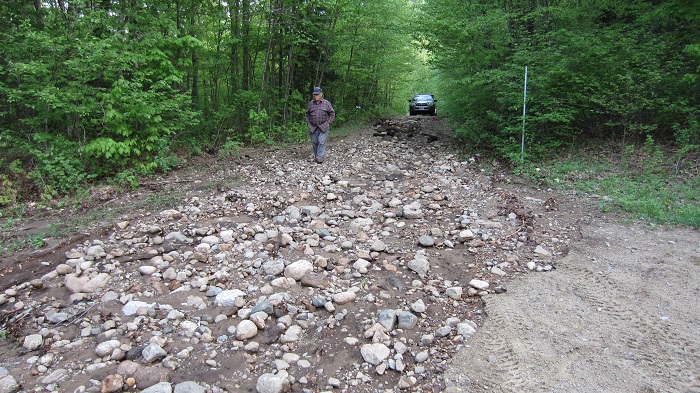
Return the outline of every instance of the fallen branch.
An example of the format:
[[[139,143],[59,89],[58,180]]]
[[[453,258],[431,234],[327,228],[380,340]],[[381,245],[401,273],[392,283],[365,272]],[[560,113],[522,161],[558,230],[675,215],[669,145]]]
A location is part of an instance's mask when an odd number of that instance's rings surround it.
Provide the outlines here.
[[[96,304],[94,304],[82,311],[73,315],[72,320],[68,321],[68,320],[61,322],[60,322],[55,325],[59,325],[65,323],[66,323],[66,326],[74,323],[81,318],[86,314],[93,308],[94,308]]]

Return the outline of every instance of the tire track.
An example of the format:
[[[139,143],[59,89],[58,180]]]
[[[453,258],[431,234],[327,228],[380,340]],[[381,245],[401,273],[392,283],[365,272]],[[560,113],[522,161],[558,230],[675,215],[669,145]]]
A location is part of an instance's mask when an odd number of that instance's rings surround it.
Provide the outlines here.
[[[658,380],[668,380],[669,384],[655,387],[667,391],[676,391],[680,392],[693,391],[693,378],[689,370],[700,370],[700,359],[697,355],[686,351],[680,359],[674,352],[679,349],[684,350],[689,348],[686,340],[678,339],[677,333],[673,333],[669,328],[652,319],[638,304],[638,299],[624,295],[632,289],[624,287],[616,280],[601,272],[595,272],[588,268],[572,263],[566,267],[567,275],[565,279],[580,284],[574,286],[574,291],[586,302],[591,304],[602,314],[598,317],[610,330],[624,332],[621,336],[624,345],[621,349],[629,351],[629,357],[633,362],[645,364],[644,369],[649,370],[653,373],[651,378],[645,373],[640,373],[640,377],[648,380],[649,385],[656,385]],[[598,290],[605,287],[605,291]]]
[[[574,247],[569,256],[558,262],[559,268],[551,273],[527,275],[513,281],[505,295],[489,295],[484,298],[488,317],[484,325],[455,358],[453,370],[445,375],[447,392],[485,392],[489,391],[532,392],[628,391],[633,392],[699,392],[700,348],[700,316],[697,293],[698,284],[692,280],[700,274],[698,264],[684,258],[688,250],[700,250],[697,234],[693,231],[634,234],[634,240],[627,239],[627,228],[610,223],[606,231],[592,232]],[[468,364],[457,365],[459,359],[470,359]]]

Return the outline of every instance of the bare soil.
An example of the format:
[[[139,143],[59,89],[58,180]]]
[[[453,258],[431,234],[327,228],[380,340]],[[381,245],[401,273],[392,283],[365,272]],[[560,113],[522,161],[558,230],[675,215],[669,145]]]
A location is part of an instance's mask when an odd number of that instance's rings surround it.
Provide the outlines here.
[[[525,275],[511,281],[506,294],[485,296],[486,322],[463,350],[456,354],[445,376],[449,392],[478,392],[497,391],[522,392],[700,392],[700,282],[700,235],[697,230],[678,228],[650,228],[644,224],[620,222],[619,217],[596,217],[582,227],[582,239],[572,244],[570,254],[558,261],[556,270],[547,274]]]

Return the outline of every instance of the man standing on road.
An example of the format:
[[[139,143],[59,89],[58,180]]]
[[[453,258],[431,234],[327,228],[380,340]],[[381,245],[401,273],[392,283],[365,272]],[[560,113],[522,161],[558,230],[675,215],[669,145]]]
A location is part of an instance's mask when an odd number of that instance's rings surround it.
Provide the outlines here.
[[[319,87],[315,87],[313,91],[313,99],[308,104],[306,112],[306,119],[309,129],[313,150],[315,162],[320,164],[324,159],[329,128],[335,117],[335,112],[330,102],[323,98],[323,90]]]

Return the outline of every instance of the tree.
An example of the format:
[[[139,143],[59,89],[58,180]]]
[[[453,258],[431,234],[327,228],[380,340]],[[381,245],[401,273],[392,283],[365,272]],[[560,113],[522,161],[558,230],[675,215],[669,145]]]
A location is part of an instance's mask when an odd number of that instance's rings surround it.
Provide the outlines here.
[[[528,131],[529,154],[539,155],[554,152],[583,138],[615,138],[623,144],[645,140],[648,135],[657,140],[672,140],[678,129],[697,135],[697,129],[689,131],[689,124],[697,124],[697,102],[700,97],[697,82],[691,82],[693,73],[697,73],[697,58],[693,58],[693,43],[698,43],[698,2],[668,1],[657,6],[645,1],[618,2],[610,1],[510,1],[499,3],[484,1],[427,0],[423,8],[425,25],[418,39],[431,54],[432,62],[441,75],[442,109],[460,123],[459,134],[472,144],[490,148],[507,157],[518,156],[521,115],[523,70],[526,65],[530,67]]]
[[[261,0],[187,0],[165,1],[61,0],[24,2],[12,0],[0,3],[0,51],[0,144],[8,149],[0,157],[0,168],[18,162],[38,191],[69,192],[87,181],[111,177],[134,180],[140,173],[171,168],[175,160],[171,152],[177,147],[197,151],[214,151],[228,144],[285,142],[305,138],[304,111],[312,86],[322,84],[337,108],[341,122],[359,99],[368,107],[389,105],[406,81],[404,74],[414,52],[408,48],[409,3],[402,0]]]

